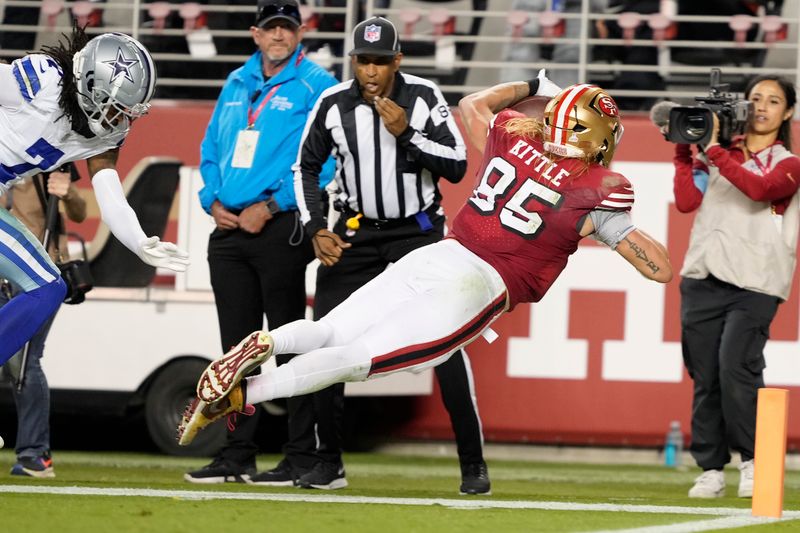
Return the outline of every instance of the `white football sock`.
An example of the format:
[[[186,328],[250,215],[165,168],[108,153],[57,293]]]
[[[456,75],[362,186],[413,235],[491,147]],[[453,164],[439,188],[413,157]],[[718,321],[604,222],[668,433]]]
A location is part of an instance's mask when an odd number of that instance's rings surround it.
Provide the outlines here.
[[[297,356],[287,363],[274,368],[262,370],[262,374],[247,379],[247,403],[255,403],[316,392],[337,382],[362,381],[367,378],[371,364],[370,356],[365,345],[359,341],[347,346],[323,348]]]
[[[291,322],[280,327],[270,332],[275,346],[273,353],[278,354],[307,353],[313,350],[323,347],[329,340],[333,333],[332,327],[325,321],[315,321],[303,319]]]

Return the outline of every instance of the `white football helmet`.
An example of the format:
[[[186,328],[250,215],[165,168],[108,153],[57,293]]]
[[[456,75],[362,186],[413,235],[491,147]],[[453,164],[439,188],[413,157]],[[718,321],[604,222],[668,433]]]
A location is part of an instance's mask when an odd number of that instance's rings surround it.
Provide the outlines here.
[[[546,106],[544,112],[544,147],[548,152],[567,157],[579,157],[596,154],[598,163],[608,167],[624,131],[619,117],[619,109],[612,97],[599,87],[586,84],[568,86],[555,96]]]
[[[91,131],[99,137],[122,140],[129,131],[131,120],[145,115],[150,107],[149,102],[154,94],[156,79],[156,70],[151,56],[143,45],[128,35],[117,33],[106,33],[91,39],[86,46],[73,56],[73,71],[78,89],[78,103],[87,117]]]

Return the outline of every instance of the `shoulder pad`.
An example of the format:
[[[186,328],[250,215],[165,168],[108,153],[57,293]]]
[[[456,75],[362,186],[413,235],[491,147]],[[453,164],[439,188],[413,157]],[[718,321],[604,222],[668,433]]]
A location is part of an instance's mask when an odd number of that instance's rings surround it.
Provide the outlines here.
[[[604,174],[601,180],[600,186],[601,200],[597,207],[600,209],[627,211],[632,208],[634,201],[634,190],[627,178],[620,174],[608,171],[604,169]]]

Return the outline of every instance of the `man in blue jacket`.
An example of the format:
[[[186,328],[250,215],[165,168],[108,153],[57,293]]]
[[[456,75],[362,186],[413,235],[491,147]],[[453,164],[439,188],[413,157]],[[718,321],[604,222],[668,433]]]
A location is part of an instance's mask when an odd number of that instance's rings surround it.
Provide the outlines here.
[[[304,317],[306,304],[305,279],[306,266],[314,256],[312,245],[299,220],[291,167],[296,158],[307,116],[324,90],[337,83],[334,77],[306,58],[300,42],[305,30],[296,0],[259,0],[255,23],[250,30],[258,49],[245,64],[230,74],[221,92],[201,146],[201,173],[205,184],[199,194],[201,205],[213,218],[216,226],[209,239],[208,258],[224,352],[253,330],[261,329],[265,313],[270,329]],[[187,481],[199,483],[246,482],[256,471],[255,457],[258,450],[254,437],[258,416],[237,419],[235,430],[229,430],[226,445],[209,465],[185,475]],[[327,182],[333,177],[333,159],[326,164]]]

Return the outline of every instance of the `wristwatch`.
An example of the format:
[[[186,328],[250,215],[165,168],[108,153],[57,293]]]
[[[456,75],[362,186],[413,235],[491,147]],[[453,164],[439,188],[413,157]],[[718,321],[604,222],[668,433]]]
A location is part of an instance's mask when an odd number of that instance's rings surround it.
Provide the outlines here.
[[[280,211],[280,207],[279,206],[273,197],[271,197],[266,200],[265,201],[265,206],[272,216],[273,215]]]

